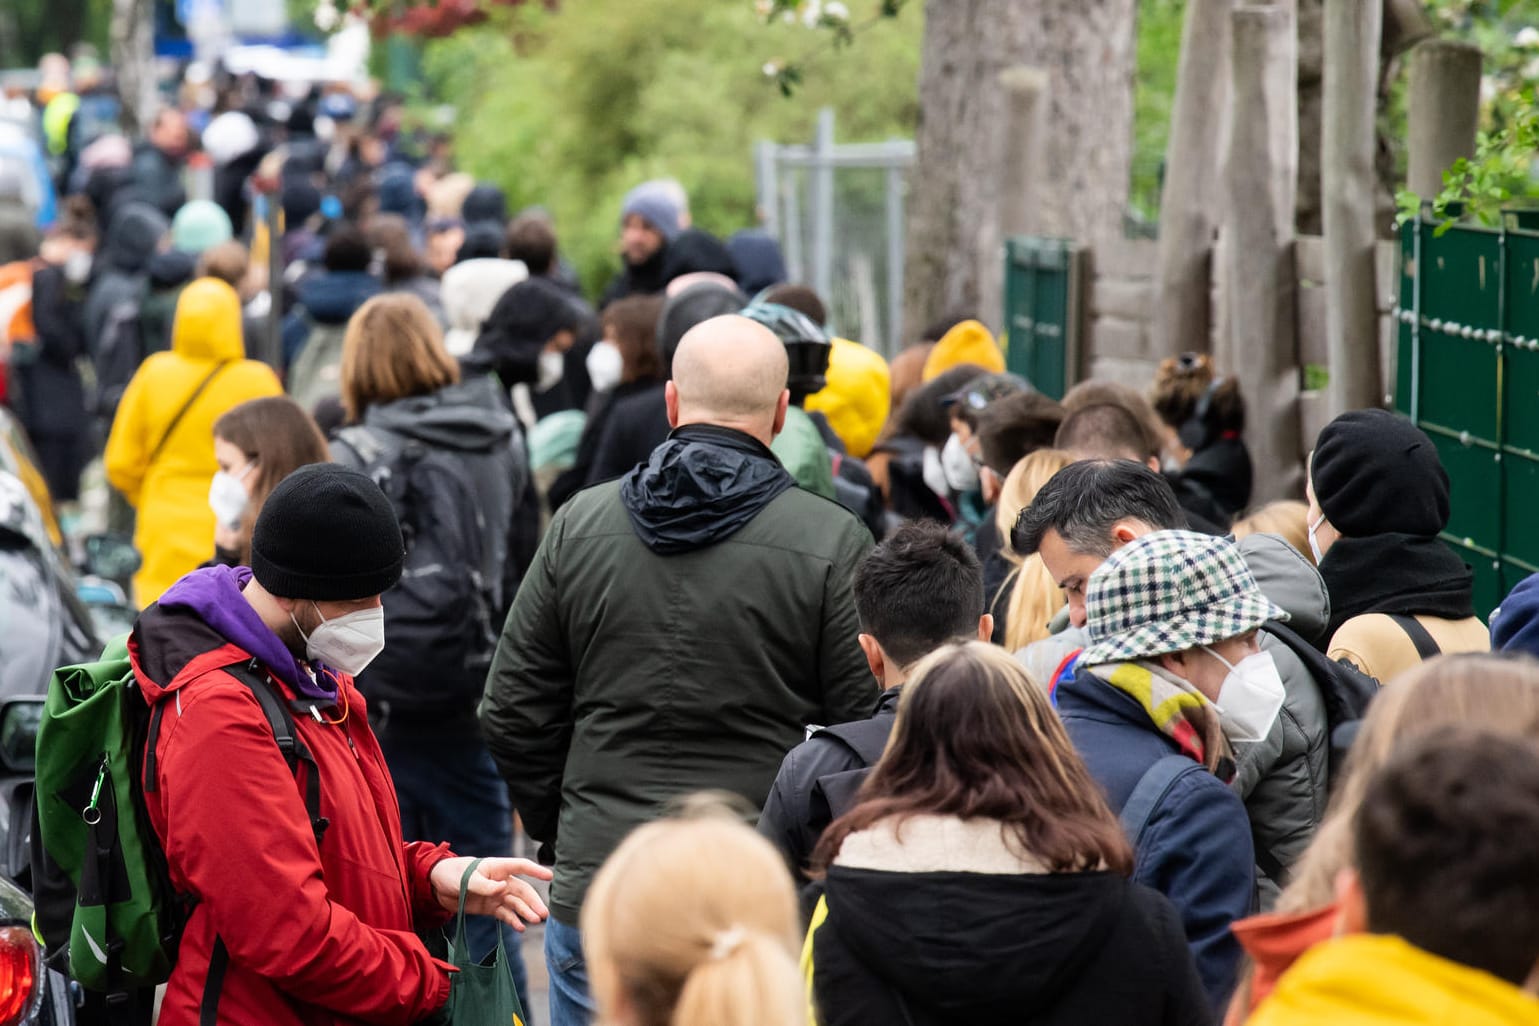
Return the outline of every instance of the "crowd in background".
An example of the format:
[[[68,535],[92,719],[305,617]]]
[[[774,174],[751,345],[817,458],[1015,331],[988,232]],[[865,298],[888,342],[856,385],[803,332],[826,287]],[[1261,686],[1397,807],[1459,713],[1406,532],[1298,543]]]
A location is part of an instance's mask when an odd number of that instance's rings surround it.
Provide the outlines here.
[[[40,234],[17,176],[0,169],[0,308],[5,394],[68,526],[98,460],[110,490],[105,526],[134,537],[141,646],[172,645],[166,610],[190,609],[214,629],[243,591],[298,660],[342,672],[312,700],[343,703],[356,676],[407,840],[510,855],[516,815],[555,872],[545,939],[554,1023],[873,1023],[1539,1022],[1539,664],[1486,651],[1539,654],[1539,585],[1522,584],[1488,624],[1475,615],[1470,569],[1440,542],[1453,498],[1436,446],[1418,428],[1382,410],[1345,413],[1320,432],[1298,500],[1255,506],[1244,400],[1233,377],[1198,352],[1167,361],[1142,385],[1087,379],[1056,400],[1014,372],[977,310],[944,318],[891,358],[831,330],[825,296],[790,280],[774,239],[751,226],[723,240],[691,224],[686,187],[665,178],[638,183],[616,212],[618,273],[593,297],[575,282],[550,217],[455,168],[448,139],[404,130],[400,99],[216,73],[185,86],[134,141],[118,132],[108,77],[90,61],[48,64],[35,106],[62,201]],[[373,544],[380,493],[400,530],[398,566],[366,574],[348,561]],[[336,544],[303,541],[334,509],[294,496],[296,471],[324,463],[359,473],[299,479],[336,504]],[[319,608],[376,597],[384,611],[354,650],[312,640],[369,608]],[[211,166],[209,197],[188,199],[188,163]],[[472,942],[488,951],[497,925],[486,917]]]

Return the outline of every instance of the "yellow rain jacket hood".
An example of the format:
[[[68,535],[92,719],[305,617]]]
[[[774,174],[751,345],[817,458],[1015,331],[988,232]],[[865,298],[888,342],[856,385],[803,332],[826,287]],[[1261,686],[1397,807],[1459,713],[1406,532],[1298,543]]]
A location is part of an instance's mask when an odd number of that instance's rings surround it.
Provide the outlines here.
[[[240,300],[234,290],[222,281],[205,277],[186,285],[178,299],[170,351],[150,355],[130,380],[113,421],[104,456],[107,479],[137,510],[135,542],[144,562],[134,579],[134,601],[144,608],[184,574],[198,567],[212,555],[215,521],[207,499],[217,465],[213,453],[213,423],[227,411],[249,399],[279,395],[283,390],[274,372],[264,364],[244,359]]]
[[[983,324],[975,320],[968,320],[955,325],[936,343],[926,360],[922,372],[922,381],[929,382],[951,368],[964,364],[973,364],[984,368],[992,373],[1003,373],[1007,369],[1003,353],[990,332]]]
[[[804,405],[806,410],[822,412],[850,455],[862,459],[869,454],[885,424],[890,411],[891,397],[890,373],[886,360],[879,354],[858,342],[833,337],[825,388],[807,398]]]
[[[1435,956],[1393,936],[1358,934],[1328,941],[1312,948],[1282,977],[1273,993],[1248,1021],[1249,1026],[1431,1026],[1536,1026],[1539,1022],[1539,999],[1492,975]]]

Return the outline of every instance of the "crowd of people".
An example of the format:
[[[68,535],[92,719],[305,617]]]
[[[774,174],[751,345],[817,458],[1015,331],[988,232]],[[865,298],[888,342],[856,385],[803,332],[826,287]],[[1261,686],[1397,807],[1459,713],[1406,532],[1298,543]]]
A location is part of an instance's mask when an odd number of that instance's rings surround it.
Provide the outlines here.
[[[1088,379],[1055,400],[1007,369],[1004,348],[972,311],[945,319],[893,358],[830,332],[826,298],[788,277],[772,238],[749,228],[724,241],[692,225],[685,189],[668,179],[637,184],[617,212],[619,272],[591,304],[573,279],[549,217],[454,169],[448,143],[402,131],[400,102],[317,88],[278,104],[272,83],[216,75],[212,107],[167,107],[137,146],[77,113],[50,120],[65,200],[56,223],[0,272],[30,286],[25,317],[6,323],[8,392],[57,504],[77,503],[86,466],[99,457],[114,496],[109,518],[140,550],[129,651],[146,699],[170,708],[152,752],[150,815],[176,886],[195,900],[160,1022],[424,1022],[448,1000],[451,973],[415,933],[443,923],[468,877],[476,951],[543,921],[552,1026],[928,1023],[1539,1023],[1539,841],[1539,583],[1524,582],[1487,624],[1476,616],[1471,570],[1441,542],[1453,498],[1435,443],[1407,420],[1377,409],[1342,414],[1315,441],[1298,499],[1259,506],[1245,441],[1246,405],[1235,380],[1200,353],[1164,361],[1146,388]],[[291,703],[312,762],[294,779],[260,707],[230,667],[259,664]],[[215,198],[186,200],[178,170],[196,145],[214,160]],[[87,72],[64,89],[84,112],[104,87]],[[518,829],[538,844],[537,861],[512,858]],[[322,830],[305,803],[318,779]]]

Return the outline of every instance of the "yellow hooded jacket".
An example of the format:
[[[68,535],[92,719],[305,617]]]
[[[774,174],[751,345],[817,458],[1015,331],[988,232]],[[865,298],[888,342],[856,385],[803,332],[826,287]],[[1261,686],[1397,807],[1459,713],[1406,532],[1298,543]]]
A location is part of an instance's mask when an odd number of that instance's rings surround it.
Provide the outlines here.
[[[188,284],[178,298],[170,351],[148,356],[127,385],[110,432],[104,456],[107,478],[137,510],[135,541],[144,563],[134,578],[134,601],[142,608],[154,601],[178,579],[210,558],[216,524],[207,496],[217,466],[213,452],[213,423],[228,410],[250,399],[283,394],[281,385],[273,371],[261,362],[244,359],[240,300],[234,290],[223,281],[207,277]],[[209,381],[168,435],[174,419],[205,379]]]
[[[1539,1022],[1539,999],[1490,974],[1432,955],[1395,936],[1358,934],[1327,941],[1309,950],[1280,980],[1273,993],[1247,1022],[1252,1026],[1490,1026],[1536,1026]]]
[[[977,320],[966,320],[952,327],[934,346],[925,361],[922,372],[922,380],[927,383],[950,369],[965,364],[981,366],[990,373],[1003,373],[1007,368],[1003,352],[988,329]]]
[[[889,366],[881,355],[857,342],[834,336],[824,389],[807,397],[804,406],[805,410],[822,412],[850,455],[862,460],[870,453],[886,422],[890,410],[891,388]]]

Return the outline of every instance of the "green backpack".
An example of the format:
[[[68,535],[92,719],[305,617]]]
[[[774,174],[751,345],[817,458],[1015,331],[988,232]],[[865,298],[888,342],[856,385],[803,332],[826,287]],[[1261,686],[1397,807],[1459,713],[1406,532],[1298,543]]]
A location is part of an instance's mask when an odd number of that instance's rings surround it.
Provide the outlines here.
[[[97,662],[59,668],[53,674],[38,731],[33,836],[34,927],[50,964],[92,991],[107,993],[109,1005],[167,980],[175,962],[178,942],[194,901],[175,892],[161,846],[149,819],[143,792],[155,789],[155,749],[164,703],[148,704],[133,675],[124,635],[109,642]],[[298,736],[285,702],[254,659],[222,668],[248,687],[260,704],[292,772],[304,761],[311,765],[304,799],[318,843],[327,823],[319,814],[319,778],[313,757]],[[216,1003],[227,955],[222,942],[216,942],[207,985]]]

